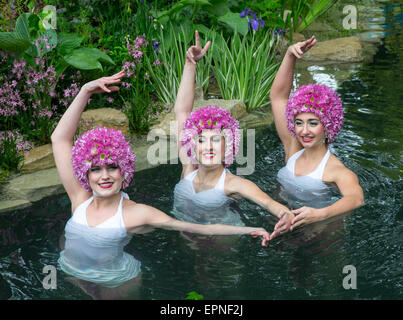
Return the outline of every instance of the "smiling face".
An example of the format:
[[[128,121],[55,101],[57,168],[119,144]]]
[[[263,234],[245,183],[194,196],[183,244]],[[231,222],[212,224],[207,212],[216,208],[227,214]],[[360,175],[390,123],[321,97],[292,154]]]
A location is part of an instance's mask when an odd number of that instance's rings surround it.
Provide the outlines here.
[[[115,165],[105,165],[101,166],[93,166],[88,172],[88,179],[90,186],[93,191],[97,196],[106,197],[117,193],[121,190],[122,186],[123,179],[120,168]]]
[[[303,112],[295,116],[294,121],[294,126],[297,140],[301,143],[304,148],[311,148],[320,144],[323,143],[323,139],[325,134],[323,125],[318,117],[313,113],[307,113]]]
[[[222,133],[218,130],[207,129],[203,130],[201,134],[195,137],[196,143],[195,150],[196,155],[196,159],[200,165],[207,167],[214,167],[218,165],[222,165],[224,159],[225,153],[225,139]]]

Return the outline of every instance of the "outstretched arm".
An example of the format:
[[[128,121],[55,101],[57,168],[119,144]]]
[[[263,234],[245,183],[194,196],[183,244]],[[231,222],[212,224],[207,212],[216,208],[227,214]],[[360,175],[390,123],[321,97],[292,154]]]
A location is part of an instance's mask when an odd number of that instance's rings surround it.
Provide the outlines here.
[[[141,204],[136,204],[136,213],[132,212],[133,214],[129,214],[127,220],[127,225],[132,226],[129,230],[132,233],[137,233],[137,230],[141,230],[145,227],[161,228],[169,230],[174,230],[206,235],[238,235],[249,234],[253,236],[260,236],[262,239],[262,245],[266,246],[270,238],[270,236],[268,232],[262,228],[248,227],[235,226],[219,224],[205,225],[186,222],[175,219],[161,211],[153,207]]]
[[[122,71],[110,77],[104,77],[90,82],[84,85],[60,120],[51,137],[53,153],[59,176],[66,191],[72,203],[72,209],[84,199],[88,197],[88,193],[79,183],[73,174],[72,159],[72,146],[74,137],[83,111],[91,95],[95,93],[107,92],[108,93],[119,90],[117,86],[107,87],[110,85],[119,82],[124,75]]]
[[[234,175],[225,188],[229,195],[240,196],[254,202],[260,206],[264,208],[274,215],[279,219],[279,223],[277,223],[273,233],[271,234],[270,239],[272,239],[278,235],[288,231],[291,225],[291,222],[295,215],[285,206],[278,202],[273,199],[259,188],[256,184],[249,180],[235,176]]]
[[[272,110],[277,131],[284,148],[286,158],[286,162],[290,156],[297,151],[302,148],[289,132],[287,128],[286,113],[286,107],[292,87],[295,64],[297,58],[300,59],[305,52],[315,45],[316,41],[315,37],[313,36],[308,40],[297,43],[289,47],[285,55],[272,85],[270,95]]]
[[[210,41],[207,42],[203,49],[201,49],[198,31],[195,31],[195,46],[191,46],[186,53],[186,60],[174,107],[174,110],[178,128],[177,135],[177,140],[179,152],[179,156],[183,166],[182,177],[188,173],[188,171],[193,171],[193,165],[191,164],[182,150],[180,140],[183,124],[189,116],[193,108],[196,71],[196,66],[198,61],[203,58],[210,45]]]

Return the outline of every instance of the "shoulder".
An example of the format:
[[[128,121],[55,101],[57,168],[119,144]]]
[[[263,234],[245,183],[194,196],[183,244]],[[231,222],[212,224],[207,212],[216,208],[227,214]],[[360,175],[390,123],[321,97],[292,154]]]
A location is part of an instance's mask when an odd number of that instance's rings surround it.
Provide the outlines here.
[[[233,195],[241,194],[243,190],[244,190],[256,187],[255,183],[249,180],[232,174],[228,172],[227,173],[225,181],[225,192],[228,196]]]
[[[346,167],[335,155],[331,154],[327,163],[325,169],[323,176],[323,180],[326,182],[337,182],[335,183],[345,180],[352,180],[358,179],[355,173],[351,170]]]

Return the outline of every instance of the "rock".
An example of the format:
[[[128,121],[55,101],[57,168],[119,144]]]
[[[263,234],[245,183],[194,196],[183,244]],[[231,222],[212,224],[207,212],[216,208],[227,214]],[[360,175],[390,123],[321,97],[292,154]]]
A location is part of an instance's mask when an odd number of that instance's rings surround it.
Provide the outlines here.
[[[292,36],[293,36],[293,43],[301,42],[306,40],[304,35],[303,34],[294,32]]]
[[[242,101],[238,100],[207,99],[209,100],[198,99],[200,100],[195,100],[194,104],[193,111],[209,105],[214,105],[225,109],[229,111],[234,118],[239,119],[243,117],[247,114],[245,105]],[[171,125],[171,121],[175,121],[175,115],[173,110],[167,114],[161,122],[150,127],[151,130],[162,130],[165,134],[165,138],[168,140],[171,139],[176,139],[176,128]],[[162,138],[164,137],[156,132]]]
[[[269,110],[265,111],[261,110],[257,110],[255,111],[253,110],[245,116],[240,119],[240,127],[241,129],[252,128],[256,128],[264,126],[268,126],[272,124],[274,120],[273,115]]]
[[[80,123],[79,128],[79,134],[81,134],[85,131],[94,128],[98,126],[104,126],[115,129],[121,130],[124,135],[128,135],[129,129],[129,121],[126,115],[122,112],[118,110],[111,108],[101,108],[83,112]]]
[[[55,165],[52,148],[52,144],[47,144],[42,146],[36,147],[29,151],[29,154],[25,157],[21,171],[27,173],[33,172],[54,167]]]
[[[20,200],[6,200],[0,201],[0,213],[15,210],[22,209],[30,206],[32,203],[27,200],[23,199],[18,199]]]
[[[337,39],[319,42],[307,52],[303,56],[302,60],[306,61],[323,62],[359,62],[363,61],[362,46],[360,42],[358,37],[352,36],[354,37],[339,38]]]
[[[10,195],[10,199],[21,200],[26,200],[31,202],[35,202],[45,197],[56,194],[61,194],[65,192],[63,185],[62,185],[58,174],[56,168],[52,168],[39,171],[32,173],[22,175],[10,180],[4,191]]]

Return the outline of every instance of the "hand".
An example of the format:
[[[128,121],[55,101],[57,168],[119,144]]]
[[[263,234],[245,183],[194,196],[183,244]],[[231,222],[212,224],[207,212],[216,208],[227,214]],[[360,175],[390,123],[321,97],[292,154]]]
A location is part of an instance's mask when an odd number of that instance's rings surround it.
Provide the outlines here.
[[[313,208],[305,206],[295,210],[290,211],[295,215],[295,217],[291,222],[291,231],[296,227],[307,224],[322,220],[322,217],[318,209]]]
[[[196,65],[198,61],[202,59],[209,47],[211,43],[211,41],[207,42],[203,49],[200,48],[200,43],[198,31],[196,29],[195,34],[195,38],[196,44],[195,46],[191,46],[186,53],[186,61],[188,61]]]
[[[87,83],[82,87],[88,94],[99,93],[107,92],[108,93],[119,90],[119,87],[115,86],[108,87],[108,85],[114,84],[115,83],[119,83],[120,81],[125,75],[124,71],[123,70],[118,73],[112,76],[108,77],[103,77],[92,81]]]
[[[294,215],[291,211],[282,211],[279,216],[279,220],[275,226],[273,232],[270,236],[270,240],[274,239],[277,236],[286,232],[290,230],[292,220],[293,220],[295,216]]]
[[[296,57],[299,59],[301,59],[303,54],[306,52],[315,45],[317,41],[315,38],[315,36],[312,36],[311,38],[305,41],[296,43],[292,45],[288,48],[287,53]]]
[[[258,236],[262,237],[262,240],[261,245],[263,246],[267,246],[267,242],[270,240],[270,235],[265,229],[261,228],[258,229],[258,230],[251,232],[251,235],[254,237]]]

